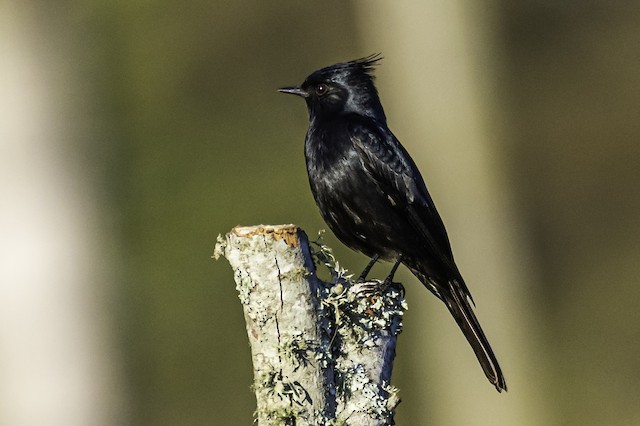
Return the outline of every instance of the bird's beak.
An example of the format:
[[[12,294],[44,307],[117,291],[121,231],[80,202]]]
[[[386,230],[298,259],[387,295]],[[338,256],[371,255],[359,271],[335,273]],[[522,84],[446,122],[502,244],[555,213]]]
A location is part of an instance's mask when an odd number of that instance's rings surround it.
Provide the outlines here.
[[[309,97],[309,93],[308,93],[304,90],[298,87],[284,87],[277,90],[282,93],[283,93],[296,95],[305,98]]]

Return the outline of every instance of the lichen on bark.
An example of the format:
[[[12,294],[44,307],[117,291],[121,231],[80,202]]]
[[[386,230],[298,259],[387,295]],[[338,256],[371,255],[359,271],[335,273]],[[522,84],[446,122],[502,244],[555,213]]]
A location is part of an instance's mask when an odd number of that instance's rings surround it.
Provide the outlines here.
[[[257,401],[256,419],[260,425],[392,425],[396,406],[399,402],[398,391],[390,382],[397,337],[402,328],[402,316],[406,308],[403,293],[397,285],[384,289],[379,281],[355,284],[338,264],[328,247],[318,243],[311,247],[305,234],[294,225],[237,227],[224,237],[219,237],[213,257],[225,256],[232,266],[239,298],[243,306],[254,368],[254,389]],[[332,282],[327,283],[317,279],[314,264],[326,265],[332,273]]]

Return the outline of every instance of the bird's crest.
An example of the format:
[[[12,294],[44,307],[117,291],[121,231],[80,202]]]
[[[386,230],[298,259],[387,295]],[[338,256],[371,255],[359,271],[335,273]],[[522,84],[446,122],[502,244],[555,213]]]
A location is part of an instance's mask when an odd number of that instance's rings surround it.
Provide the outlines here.
[[[361,58],[337,65],[343,65],[345,68],[360,71],[368,75],[372,78],[374,77],[373,72],[375,68],[380,62],[383,58],[380,53],[375,53],[365,57]]]
[[[361,58],[346,62],[338,63],[321,69],[315,72],[312,76],[321,76],[326,78],[333,75],[346,74],[352,76],[365,76],[372,80],[374,78],[373,71],[383,58],[380,53],[374,53],[374,54]]]

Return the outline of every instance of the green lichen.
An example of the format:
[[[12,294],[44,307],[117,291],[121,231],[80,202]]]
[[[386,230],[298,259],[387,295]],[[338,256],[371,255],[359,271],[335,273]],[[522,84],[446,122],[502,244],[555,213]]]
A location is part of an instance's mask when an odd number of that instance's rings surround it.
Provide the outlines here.
[[[393,424],[395,409],[400,401],[398,389],[386,382],[372,379],[370,367],[358,362],[352,351],[360,352],[364,357],[381,345],[387,343],[389,338],[395,338],[402,330],[402,319],[407,307],[403,292],[400,285],[385,286],[382,281],[370,281],[366,283],[356,283],[350,280],[346,270],[340,267],[329,248],[321,244],[317,244],[314,253],[316,264],[324,265],[332,275],[332,283],[320,288],[321,316],[326,322],[324,329],[330,336],[331,359],[334,364],[334,378],[336,399],[343,402],[334,424],[351,424],[349,419],[365,413],[369,418],[379,420],[381,424]]]
[[[277,426],[282,425],[331,425],[332,423],[323,412],[316,410],[300,410],[299,407],[311,404],[308,393],[299,382],[287,380],[276,370],[263,371],[255,378],[254,389],[257,395],[267,393],[266,398],[262,398],[266,403],[253,414],[260,420],[260,424]]]
[[[402,318],[407,308],[402,292],[392,286],[382,294],[375,289],[383,284],[378,280],[375,285],[364,286],[346,281],[340,281],[332,287],[325,289],[322,304],[324,315],[332,318],[338,328],[354,334],[353,338],[361,342],[366,346],[374,345],[376,336],[381,332],[389,330],[396,336],[402,331]]]
[[[310,251],[317,270],[320,265],[324,267],[330,275],[334,284],[342,280],[348,280],[352,278],[353,274],[347,274],[347,269],[340,267],[339,263],[336,259],[331,248],[323,243],[322,239],[325,232],[324,230],[319,230],[316,240],[310,241]]]
[[[360,406],[352,406],[350,412],[366,413],[373,418],[385,420],[386,425],[393,417],[393,411],[399,401],[397,397],[398,391],[386,383],[379,384],[370,379],[365,369],[362,365],[358,365],[342,372],[342,380],[341,385],[345,397],[349,398],[355,393],[362,393],[362,398],[358,399],[364,403]],[[351,415],[349,412],[342,415]]]
[[[306,367],[310,361],[310,357],[316,353],[318,348],[313,339],[307,337],[303,331],[299,330],[293,330],[290,334],[282,336],[280,345],[281,349],[281,355],[284,356],[293,361],[296,370],[300,367]]]
[[[227,247],[227,240],[220,233],[217,237],[217,238],[212,257],[213,259],[217,260],[222,256],[224,256],[226,247]]]

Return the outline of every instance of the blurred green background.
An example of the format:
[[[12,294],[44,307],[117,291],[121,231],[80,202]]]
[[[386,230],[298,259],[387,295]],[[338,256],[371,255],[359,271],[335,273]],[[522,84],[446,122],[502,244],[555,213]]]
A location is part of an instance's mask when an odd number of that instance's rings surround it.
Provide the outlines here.
[[[407,288],[409,309],[399,344],[394,380],[404,398],[396,416],[397,424],[485,425],[640,424],[640,318],[638,314],[640,259],[640,3],[592,1],[394,2],[371,1],[113,2],[67,0],[55,3],[5,0],[0,9],[5,96],[2,106],[7,132],[3,138],[4,161],[22,175],[7,175],[3,189],[21,194],[4,208],[10,214],[29,190],[19,186],[27,180],[50,195],[37,210],[42,213],[64,207],[75,213],[63,214],[81,244],[70,250],[70,269],[84,268],[72,290],[83,297],[66,296],[65,312],[77,310],[86,329],[71,340],[91,362],[79,379],[91,392],[65,391],[67,374],[32,391],[13,392],[25,382],[17,373],[2,385],[1,424],[19,424],[52,397],[66,401],[42,411],[53,417],[41,424],[251,425],[254,407],[250,355],[241,308],[228,263],[210,259],[217,235],[237,225],[296,223],[312,236],[325,227],[309,192],[302,150],[307,118],[304,102],[276,93],[277,87],[298,84],[315,68],[380,52],[385,56],[376,78],[391,128],[416,159],[448,228],[457,260],[476,301],[478,315],[503,367],[510,392],[499,396],[486,381],[474,357],[446,310],[405,270],[398,276]],[[27,302],[14,317],[6,315],[2,346],[20,348],[21,334],[38,335],[40,329],[12,319],[51,308],[57,301],[49,298],[36,308]],[[346,249],[328,232],[325,239],[345,267],[360,272],[367,259]],[[35,153],[14,158],[18,132],[37,127],[41,132],[25,134]],[[62,355],[50,368],[73,373],[75,361]],[[57,282],[59,263],[33,282]],[[49,188],[42,167],[66,178]],[[22,371],[5,358],[1,372]],[[28,217],[17,213],[25,229],[33,229]],[[379,265],[374,272],[382,277],[389,265]],[[6,298],[19,286],[5,285]],[[49,253],[58,250],[54,237]],[[12,247],[3,254],[17,257]]]

